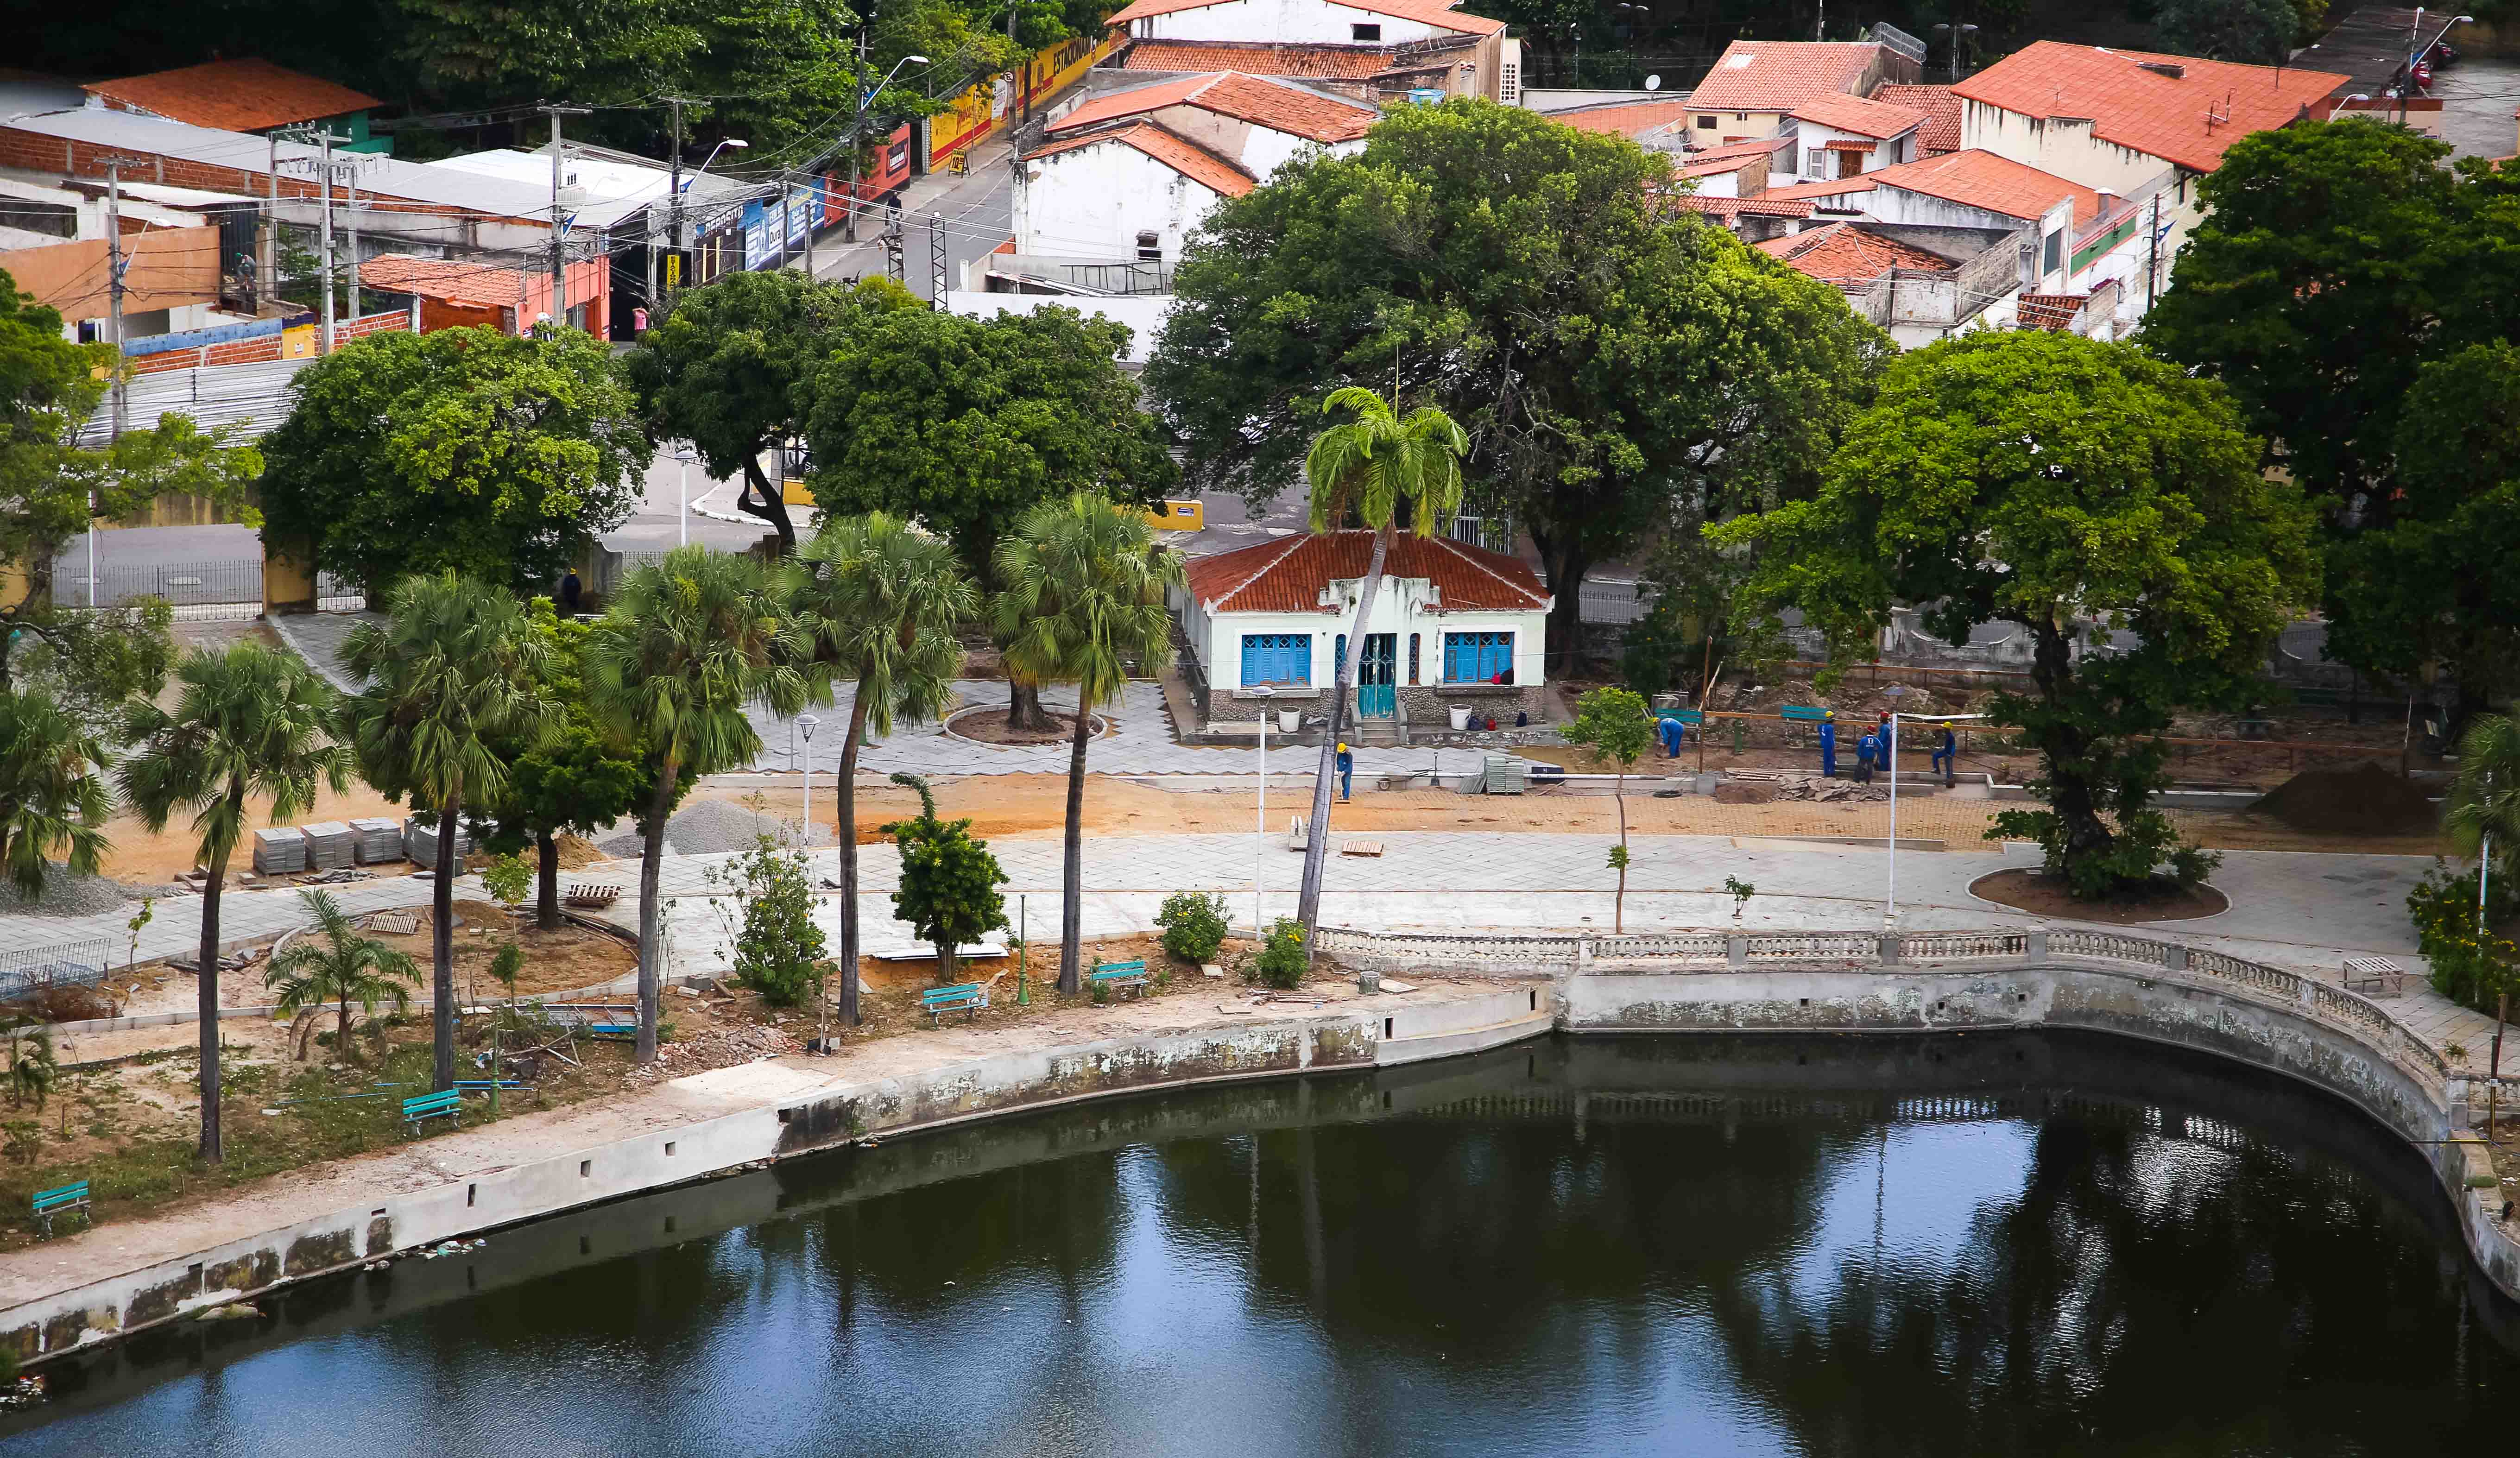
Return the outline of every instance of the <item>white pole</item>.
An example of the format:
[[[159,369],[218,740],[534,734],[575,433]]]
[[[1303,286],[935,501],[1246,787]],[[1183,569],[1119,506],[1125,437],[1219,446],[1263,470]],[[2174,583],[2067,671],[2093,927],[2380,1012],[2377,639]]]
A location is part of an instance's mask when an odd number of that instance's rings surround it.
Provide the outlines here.
[[[1263,884],[1267,846],[1266,798],[1266,736],[1269,708],[1264,697],[1259,717],[1259,763],[1260,773],[1256,820],[1257,840],[1255,855],[1254,901],[1255,939],[1265,943],[1266,936],[1262,914]]]
[[[1895,710],[1889,718],[1889,743],[1885,748],[1885,756],[1890,766],[1889,806],[1888,872],[1885,889],[1885,911],[1883,928],[1885,934],[1895,933],[1895,880],[1896,872],[1898,802],[1895,748],[1900,714]]]
[[[794,722],[801,730],[804,743],[804,752],[802,759],[803,791],[801,811],[806,849],[810,855],[811,842],[811,773],[810,752],[812,736],[819,724],[819,718],[811,714],[803,714]]]
[[[681,472],[681,499],[678,515],[680,529],[680,545],[689,545],[688,530],[689,499],[688,487],[690,457],[687,453],[679,457]]]
[[[2478,916],[2477,925],[2481,942],[2487,929],[2487,889],[2490,874],[2491,833],[2487,831],[2482,834],[2480,851]],[[2487,801],[2490,807],[2492,775],[2490,770],[2485,777]]]

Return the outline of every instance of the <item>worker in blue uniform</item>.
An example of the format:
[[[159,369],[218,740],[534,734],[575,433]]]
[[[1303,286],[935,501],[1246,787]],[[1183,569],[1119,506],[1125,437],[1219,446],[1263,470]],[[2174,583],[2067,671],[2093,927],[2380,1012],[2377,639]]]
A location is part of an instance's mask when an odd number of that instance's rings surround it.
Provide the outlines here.
[[[1686,727],[1677,716],[1667,714],[1659,716],[1656,728],[1662,751],[1663,757],[1670,758],[1679,756],[1686,737]]]
[[[1818,732],[1822,773],[1826,778],[1835,778],[1836,733],[1833,717],[1833,710],[1824,710]]]

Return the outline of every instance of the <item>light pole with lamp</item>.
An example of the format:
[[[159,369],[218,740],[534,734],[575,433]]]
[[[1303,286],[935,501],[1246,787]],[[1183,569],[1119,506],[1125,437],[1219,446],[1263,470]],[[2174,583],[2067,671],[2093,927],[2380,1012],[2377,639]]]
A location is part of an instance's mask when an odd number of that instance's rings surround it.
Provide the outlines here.
[[[912,64],[928,65],[928,58],[918,55],[906,55],[898,61],[876,87],[862,90],[858,95],[855,114],[849,134],[851,163],[847,239],[853,243],[858,241],[859,191],[863,155],[863,128],[868,108],[873,98],[888,85],[903,67]]]
[[[692,446],[687,445],[674,452],[672,457],[680,464],[680,502],[678,511],[679,544],[686,546],[690,543],[688,526],[690,507],[689,486],[689,469],[695,458]]]
[[[1944,723],[1986,719],[1988,715],[1982,713],[1926,715],[1920,714],[1905,715],[1893,710],[1889,723],[1889,740],[1884,752],[1891,768],[1889,778],[1890,795],[1889,802],[1888,869],[1885,889],[1884,935],[1895,933],[1895,882],[1897,849],[1898,781],[1896,751],[1899,724],[1903,716],[1919,722]]]
[[[2357,102],[2366,102],[2371,99],[2367,93],[2354,93],[2338,99],[2325,119],[2330,121],[2334,120],[2338,113],[2351,104]]]
[[[1933,24],[1932,29],[1951,33],[1952,46],[1949,75],[1951,81],[1957,83],[1959,58],[1964,35],[1978,31],[1980,27],[1975,24],[1956,24],[1948,23],[1940,23]]]
[[[800,807],[802,853],[810,873],[811,834],[810,795],[811,779],[810,747],[814,731],[820,723],[818,716],[808,713],[798,715],[791,723],[791,756],[796,754],[796,737],[801,733],[804,752],[799,762],[804,773],[802,800]],[[828,1056],[831,1048],[828,988],[817,979],[818,1056]]]
[[[1267,849],[1266,794],[1266,740],[1269,712],[1268,701],[1274,696],[1274,689],[1266,684],[1255,686],[1246,691],[1261,701],[1259,719],[1259,770],[1258,806],[1256,814],[1257,844],[1255,853],[1254,905],[1255,941],[1265,944],[1267,935],[1262,917],[1263,886]]]

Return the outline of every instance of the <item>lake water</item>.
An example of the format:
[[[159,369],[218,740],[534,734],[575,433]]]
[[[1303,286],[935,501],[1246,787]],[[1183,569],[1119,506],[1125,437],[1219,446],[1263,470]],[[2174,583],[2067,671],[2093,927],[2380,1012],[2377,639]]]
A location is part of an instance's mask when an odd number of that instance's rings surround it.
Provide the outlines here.
[[[49,1406],[0,1420],[0,1454],[740,1456],[743,1455],[1813,1454],[2415,1454],[2504,1436],[2486,1402],[2515,1390],[2513,1311],[2466,1269],[2443,1198],[2414,1155],[2349,1108],[2293,1083],[2095,1034],[2023,1032],[1936,1037],[1563,1038],[1427,1067],[1133,1099],[822,1156],[493,1235],[480,1251],[311,1284],[266,1302],[264,1316],[149,1335],[60,1368]]]

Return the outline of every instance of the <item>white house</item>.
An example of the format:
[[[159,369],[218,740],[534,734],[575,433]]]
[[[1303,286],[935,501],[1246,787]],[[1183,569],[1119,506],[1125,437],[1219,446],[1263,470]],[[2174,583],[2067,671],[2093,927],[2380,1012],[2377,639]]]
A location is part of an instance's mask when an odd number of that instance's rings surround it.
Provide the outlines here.
[[[1782,133],[1792,138],[1802,160],[1801,175],[1814,179],[1847,177],[1918,159],[1918,132],[1928,119],[1923,112],[1840,93],[1825,93],[1798,102],[1783,123]]]
[[[1875,42],[1809,42],[1734,40],[1690,96],[1692,139],[1702,147],[1777,135],[1796,108],[1823,95],[1869,96],[1882,82],[1911,83],[1919,80],[1919,63],[1897,48]]]
[[[1355,717],[1424,729],[1444,727],[1450,707],[1463,706],[1510,725],[1518,712],[1539,719],[1544,706],[1545,622],[1552,599],[1528,566],[1512,557],[1443,538],[1394,537],[1358,662]],[[1372,532],[1355,529],[1327,534],[1302,534],[1192,561],[1175,606],[1205,690],[1210,732],[1249,732],[1264,711],[1292,709],[1324,714],[1354,619],[1358,591],[1371,556]]]
[[[1312,147],[1352,154],[1380,114],[1373,108],[1277,78],[1215,72],[1175,78],[1090,99],[1048,122],[1046,144],[1026,153],[1013,197],[1013,249],[1018,255],[1157,262],[1178,260],[1185,240],[1219,200],[1248,192],[1284,162]]]
[[[1304,79],[1369,101],[1394,99],[1413,90],[1434,90],[1517,105],[1520,98],[1520,46],[1502,21],[1455,12],[1445,0],[1138,0],[1105,23],[1126,29],[1129,39],[1111,64],[1130,70],[1188,73],[1221,70]]]

